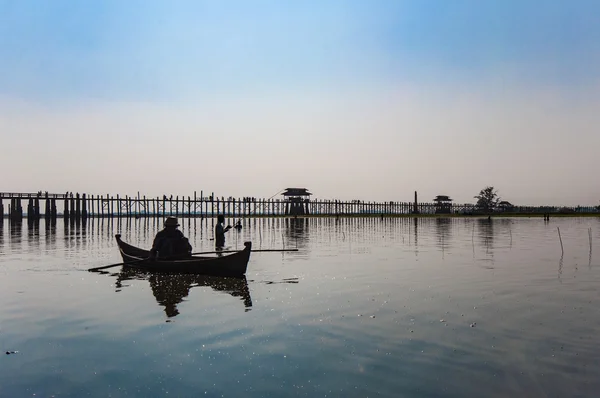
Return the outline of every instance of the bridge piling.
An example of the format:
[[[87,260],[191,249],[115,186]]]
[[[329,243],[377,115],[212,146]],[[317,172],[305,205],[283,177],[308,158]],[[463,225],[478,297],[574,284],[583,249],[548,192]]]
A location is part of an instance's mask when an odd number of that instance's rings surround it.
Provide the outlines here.
[[[87,201],[86,194],[84,193],[82,194],[81,207],[81,215],[83,219],[86,219],[88,214],[87,207]]]
[[[80,194],[78,193],[76,193],[75,200],[75,218],[76,220],[80,220],[81,216],[81,205]]]

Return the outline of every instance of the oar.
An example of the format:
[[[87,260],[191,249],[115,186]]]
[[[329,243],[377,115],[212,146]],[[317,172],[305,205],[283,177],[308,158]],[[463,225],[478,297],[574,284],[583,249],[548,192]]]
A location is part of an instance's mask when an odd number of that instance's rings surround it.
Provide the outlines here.
[[[291,251],[295,252],[299,250],[300,249],[258,249],[254,250],[251,250],[251,252],[291,252]],[[244,251],[242,250],[225,250],[221,251],[214,251],[204,252],[192,253],[191,255],[209,254],[230,253],[234,253]]]
[[[122,262],[104,266],[96,267],[88,269],[88,271],[93,272],[118,266],[121,265],[127,265],[134,264],[145,260],[147,259],[141,259],[139,260],[127,262]]]

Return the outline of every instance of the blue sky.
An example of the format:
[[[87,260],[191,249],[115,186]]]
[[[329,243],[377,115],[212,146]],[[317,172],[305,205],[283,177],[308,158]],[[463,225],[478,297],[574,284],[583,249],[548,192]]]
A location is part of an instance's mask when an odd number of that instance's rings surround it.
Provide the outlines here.
[[[241,91],[283,86],[293,89],[307,85],[324,87],[346,84],[384,84],[391,80],[431,83],[486,81],[501,72],[508,78],[536,84],[581,84],[599,77],[596,57],[600,49],[600,4],[594,1],[382,1],[311,1],[295,2],[273,1],[106,1],[84,2],[59,0],[51,1],[0,1],[0,32],[3,38],[0,47],[2,61],[0,82],[5,94],[50,102],[95,97],[111,99],[174,100],[213,91]]]
[[[597,103],[600,68],[600,3],[595,1],[441,1],[188,1],[0,1],[0,109],[2,136],[24,145],[30,140],[71,149],[102,134],[126,145],[134,143],[146,154],[161,152],[167,143],[187,143],[180,159],[183,169],[190,171],[195,152],[210,164],[220,159],[205,149],[219,147],[238,159],[247,158],[250,169],[222,162],[222,177],[203,176],[202,183],[169,174],[162,175],[153,156],[141,156],[128,179],[117,184],[100,147],[88,157],[87,171],[49,180],[24,171],[3,184],[3,190],[45,187],[49,191],[87,190],[93,193],[109,190],[194,192],[198,184],[225,195],[268,196],[284,186],[303,184],[324,196],[357,197],[376,200],[409,200],[415,188],[433,196],[443,192],[468,202],[485,181],[523,202],[589,202],[600,198],[598,189],[580,184],[561,190],[530,188],[532,181],[553,181],[551,170],[530,170],[513,181],[489,166],[510,158],[519,170],[529,170],[532,155],[522,149],[540,149],[540,164],[554,165],[547,157],[549,153],[571,160],[573,170],[557,172],[566,180],[572,171],[593,169],[593,160],[582,157],[589,145],[576,146],[566,137],[596,143],[595,132],[587,128],[555,130],[545,128],[596,122],[592,104]],[[458,177],[440,178],[425,166],[422,175],[397,178],[410,165],[433,162],[440,168],[451,163],[459,173],[477,169],[472,187]],[[300,172],[286,161],[286,154],[295,149],[303,153],[314,152],[317,166]],[[58,168],[65,167],[64,155],[41,152],[34,160]],[[503,135],[525,140],[521,148],[494,141]],[[161,175],[161,188],[144,179],[145,174]],[[399,148],[380,155],[373,142]],[[474,130],[472,118],[487,128]],[[532,117],[531,126],[514,122]],[[456,140],[468,136],[469,146]],[[390,180],[399,180],[394,189],[390,188]],[[16,159],[4,159],[3,168]],[[477,153],[468,152],[474,142]],[[281,162],[274,170],[273,158]],[[397,116],[411,109],[404,119]]]

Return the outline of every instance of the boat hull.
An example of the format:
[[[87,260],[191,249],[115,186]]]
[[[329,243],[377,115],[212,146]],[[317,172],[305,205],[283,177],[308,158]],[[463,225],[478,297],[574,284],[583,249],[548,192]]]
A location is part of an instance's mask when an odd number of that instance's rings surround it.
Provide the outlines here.
[[[213,257],[199,256],[193,256],[188,258],[175,260],[149,260],[150,251],[138,248],[122,241],[120,235],[115,235],[117,242],[124,263],[132,263],[123,265],[125,266],[145,270],[149,272],[185,273],[222,276],[241,276],[245,275],[251,252],[251,242],[244,242],[245,248],[238,252],[232,254]]]

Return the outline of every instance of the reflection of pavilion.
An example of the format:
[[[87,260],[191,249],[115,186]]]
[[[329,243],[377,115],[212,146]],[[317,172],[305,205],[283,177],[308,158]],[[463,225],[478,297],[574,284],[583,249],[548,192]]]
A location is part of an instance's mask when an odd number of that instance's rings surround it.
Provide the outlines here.
[[[483,244],[486,248],[486,252],[493,248],[494,234],[494,219],[480,218],[477,220],[479,232],[478,231],[479,237]]]
[[[288,240],[290,245],[298,247],[305,247],[308,240],[308,236],[309,218],[303,217],[298,218],[288,218],[284,220],[285,234]]]
[[[281,194],[286,198],[285,205],[285,215],[300,215],[309,214],[309,196],[312,195],[306,188],[287,188],[284,193]]]
[[[447,217],[441,217],[435,219],[436,233],[438,242],[443,251],[447,245],[451,235],[452,219]]]
[[[212,288],[213,290],[227,293],[234,297],[238,297],[243,300],[245,307],[245,311],[251,310],[252,302],[246,278],[235,278],[188,274],[147,273],[131,268],[127,267],[117,274],[117,279],[116,286],[118,291],[125,286],[122,282],[128,280],[148,280],[150,284],[153,294],[158,304],[164,307],[165,314],[169,318],[179,315],[177,304],[181,303],[188,295],[191,288],[198,286],[207,286]]]

